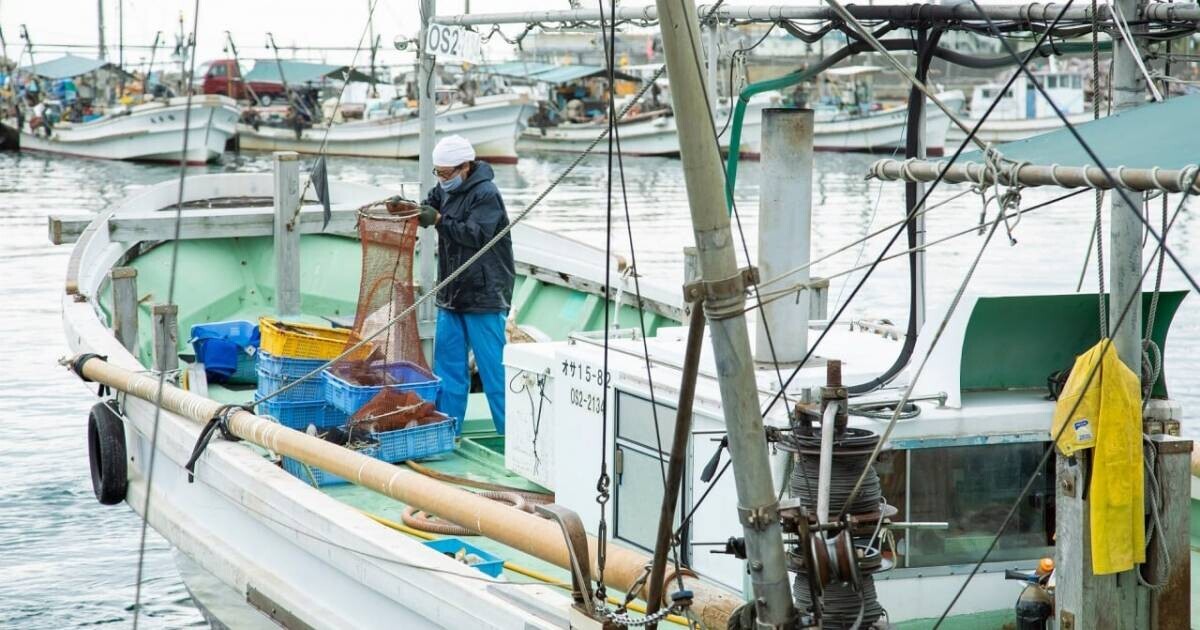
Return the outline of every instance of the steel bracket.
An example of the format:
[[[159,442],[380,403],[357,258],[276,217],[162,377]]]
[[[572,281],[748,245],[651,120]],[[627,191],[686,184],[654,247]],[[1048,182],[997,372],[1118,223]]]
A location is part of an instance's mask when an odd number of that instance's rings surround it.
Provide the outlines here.
[[[740,506],[737,508],[739,520],[743,526],[761,531],[766,529],[771,525],[777,522],[779,518],[779,505],[777,501],[767,505],[754,508],[748,508]]]
[[[683,288],[685,302],[692,303],[704,300],[721,301],[744,296],[748,287],[759,283],[760,279],[757,267],[751,266],[740,269],[736,275],[724,279],[711,281],[701,280],[685,284]]]

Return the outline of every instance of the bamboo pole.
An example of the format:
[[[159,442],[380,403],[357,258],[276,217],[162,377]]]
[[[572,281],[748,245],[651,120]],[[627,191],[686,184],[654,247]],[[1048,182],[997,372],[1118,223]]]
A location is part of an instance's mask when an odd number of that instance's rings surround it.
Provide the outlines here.
[[[242,439],[319,468],[445,520],[478,532],[482,535],[562,568],[569,568],[570,562],[562,532],[555,523],[427,477],[355,452],[243,411],[237,411],[229,417],[229,427],[232,433]],[[145,400],[156,401],[159,383],[156,377],[130,371],[98,358],[90,358],[79,368],[84,377]],[[735,594],[685,574],[684,583],[694,594],[692,610],[700,622],[709,627],[724,627],[735,609],[743,600]],[[645,554],[609,545],[604,581],[608,586],[623,591],[629,591],[643,574],[650,560]],[[219,411],[221,403],[166,384],[162,391],[162,408],[198,423],[205,423]],[[590,556],[595,561],[596,539],[588,536]],[[674,574],[664,576],[664,585],[674,579]],[[644,597],[647,589],[643,585],[638,594]]]
[[[992,184],[998,179],[1003,185],[1044,186],[1057,186],[1065,188],[1080,188],[1111,189],[1111,185],[1103,170],[1094,166],[1070,166],[1023,164],[1013,169],[1004,166],[997,170],[989,170],[985,164],[973,162],[949,164],[945,162],[932,160],[898,160],[889,158],[876,161],[869,169],[869,175],[887,181],[903,181],[928,182],[937,179],[940,171],[944,171],[943,180],[952,183],[977,183]],[[1190,167],[1185,169],[1114,168],[1109,172],[1117,182],[1127,189],[1140,192],[1158,190],[1174,193],[1182,192],[1192,180]],[[1200,181],[1191,186],[1190,194],[1200,194]]]

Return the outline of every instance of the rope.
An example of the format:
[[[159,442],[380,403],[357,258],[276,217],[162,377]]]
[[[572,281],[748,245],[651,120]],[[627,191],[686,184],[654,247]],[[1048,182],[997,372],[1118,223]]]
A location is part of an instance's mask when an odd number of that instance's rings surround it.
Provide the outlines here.
[[[135,584],[135,600],[133,606],[134,615],[132,625],[133,630],[137,630],[140,618],[142,587],[151,498],[158,450],[157,446],[162,409],[163,393],[167,376],[165,372],[159,372],[155,399],[155,409],[152,422],[150,448],[146,472],[146,490],[142,508],[142,521],[140,530],[138,556]],[[187,154],[189,143],[193,93],[189,88],[186,98],[183,125],[184,132],[180,160],[178,193],[176,201],[172,247],[166,303],[173,304],[176,286],[184,192],[187,173]],[[190,44],[192,54],[186,84],[191,85],[195,67],[195,41],[197,33],[200,0],[194,0],[193,20]],[[186,51],[187,42],[183,42]]]
[[[321,144],[318,150],[318,160],[324,159],[328,138],[346,88],[350,82],[350,75],[354,70],[358,56],[362,49],[364,39],[372,22],[373,14],[380,0],[370,0],[367,21],[359,38],[353,55],[342,85],[338,92],[332,113],[323,133]],[[305,179],[304,186],[300,193],[295,210],[287,225],[289,229],[293,228],[303,205],[305,196],[312,184],[312,177]],[[271,43],[275,50],[275,55],[278,63],[278,49],[274,45],[274,40],[272,36]],[[280,68],[281,80],[282,78],[282,68]],[[290,94],[288,96],[289,103],[291,100]]]
[[[448,521],[443,521],[429,513],[410,505],[402,511],[402,522],[410,527],[423,531],[453,536],[474,536],[481,535],[479,532]],[[486,491],[477,494],[497,501],[508,504],[514,509],[529,512],[528,505],[524,498],[516,493],[508,492]]]
[[[194,483],[194,471],[196,463],[207,447],[213,436],[218,430],[224,439],[235,442],[242,440],[232,433],[228,425],[229,418],[234,411],[239,410],[251,412],[252,408],[235,404],[228,404],[220,406],[202,430],[185,465],[188,475],[188,483]]]
[[[936,630],[949,614],[960,597],[992,552],[1020,506],[1032,488],[1052,454],[1056,452],[1054,448],[1048,448],[1020,493],[1014,501],[988,547],[967,576],[954,597],[943,612],[934,627]],[[1141,298],[1140,293],[1133,293],[1125,303],[1113,328],[1118,330],[1131,310],[1134,300]],[[1099,372],[1100,363],[1098,361],[1089,372],[1083,385],[1085,391],[1090,387],[1094,378]],[[1181,212],[1188,196],[1184,195],[1167,225],[1171,228]],[[1137,286],[1141,286],[1150,271],[1152,265],[1147,264],[1138,279]],[[1064,423],[1049,442],[1056,443],[1069,423]],[[1084,398],[1080,397],[1072,407],[1066,417],[1073,416]],[[1109,337],[1102,341],[1102,352],[1106,352],[1113,342]]]
[[[506,236],[520,223],[563,181],[568,177],[609,133],[607,127],[544,189],[507,225],[498,232],[475,253],[429,291],[419,296],[413,303],[372,333],[313,370],[256,400],[252,404],[256,405],[271,399],[312,378],[320,375],[322,371],[349,356],[406,317],[443,288],[455,280]],[[642,87],[622,110],[619,117],[623,117],[645,94],[657,79],[665,73],[666,67],[664,64]]]

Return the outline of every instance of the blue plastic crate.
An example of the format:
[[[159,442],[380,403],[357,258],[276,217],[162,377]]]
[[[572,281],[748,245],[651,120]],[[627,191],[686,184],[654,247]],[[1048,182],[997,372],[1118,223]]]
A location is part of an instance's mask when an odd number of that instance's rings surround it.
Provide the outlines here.
[[[402,361],[371,367],[384,370],[398,383],[394,385],[366,386],[354,385],[336,374],[338,368],[332,368],[325,371],[323,375],[325,385],[324,394],[326,402],[352,415],[384,389],[413,392],[426,401],[435,402],[441,386],[441,379],[430,372],[411,362]]]
[[[264,374],[274,377],[296,379],[322,367],[327,361],[319,359],[301,359],[281,357],[260,350],[256,355],[256,369],[260,375]],[[320,382],[321,376],[317,375],[313,378]]]
[[[282,465],[285,471],[312,486],[318,487],[350,483],[346,480],[315,466],[310,466],[289,457],[282,457]],[[372,457],[377,457],[378,447],[370,446],[357,452]]]
[[[260,339],[258,325],[252,322],[239,320],[234,321],[205,323],[192,326],[190,342],[195,350],[197,361],[204,364],[206,373],[213,382],[242,383],[252,383],[256,382],[255,359]]]
[[[446,417],[446,419],[436,423],[410,428],[371,434],[379,441],[380,446],[379,459],[390,463],[394,463],[426,457],[452,451],[455,447],[455,422],[453,418]]]
[[[503,571],[504,559],[455,537],[448,537],[424,542],[425,545],[441,553],[454,557],[461,551],[479,558],[479,562],[468,565],[492,577],[499,577]]]
[[[282,402],[309,402],[317,400],[323,400],[324,392],[323,380],[320,375],[316,375],[295,385],[272,399]],[[260,398],[280,390],[284,387],[296,381],[297,379],[285,376],[274,376],[260,370],[257,374],[258,382],[257,394]]]
[[[314,425],[319,429],[331,428],[345,423],[345,417],[337,414],[325,414],[326,405],[323,400],[307,401],[277,401],[273,399],[258,404],[258,415],[270,416],[278,420],[282,425],[304,432],[310,424]]]

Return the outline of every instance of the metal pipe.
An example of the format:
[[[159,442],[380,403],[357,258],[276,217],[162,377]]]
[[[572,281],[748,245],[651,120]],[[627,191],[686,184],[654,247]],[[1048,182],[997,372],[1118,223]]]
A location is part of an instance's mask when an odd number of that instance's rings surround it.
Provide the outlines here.
[[[847,7],[855,18],[870,20],[928,21],[984,21],[985,15],[993,20],[1029,23],[1047,23],[1054,20],[1063,10],[1063,3],[1038,3],[982,6],[982,12],[969,3],[953,5],[910,4],[906,5],[852,5]],[[484,13],[435,16],[432,21],[438,24],[473,26],[500,24],[564,23],[586,21],[599,21],[602,11],[606,21],[611,19],[610,10],[603,8]],[[828,20],[837,18],[834,11],[825,6],[734,6],[722,5],[713,16],[715,20],[730,21]],[[1200,5],[1193,3],[1160,4],[1154,2],[1142,12],[1125,13],[1130,20],[1140,17],[1154,21],[1191,22],[1200,20]],[[654,21],[658,19],[659,11],[654,5],[642,6],[617,6],[616,20]],[[1092,22],[1091,8],[1080,6],[1067,9],[1061,20]],[[1111,13],[1107,5],[1100,5],[1097,12],[1100,22],[1111,20]],[[712,5],[697,6],[698,14],[708,15]]]
[[[436,107],[434,96],[437,87],[436,60],[427,50],[429,19],[436,12],[436,0],[421,0],[420,13],[422,20],[417,48],[418,64],[417,80],[418,108],[420,124],[419,147],[419,161],[420,195],[425,196],[437,183],[433,174],[432,154],[435,142],[435,129]],[[434,227],[418,228],[418,245],[416,253],[416,273],[419,290],[424,292],[437,284],[437,273],[435,263],[435,255],[437,248],[437,232]],[[426,300],[418,309],[417,316],[418,322],[430,322],[435,318],[434,300]],[[423,337],[422,342],[427,357],[432,361],[432,341],[427,342]],[[417,327],[423,331],[432,330],[432,326],[426,325]]]
[[[239,409],[229,416],[228,426],[232,433],[242,439],[337,475],[349,481],[421,510],[436,514],[442,519],[478,531],[483,536],[570,571],[570,560],[560,528],[552,522],[448,484],[356,452]],[[144,400],[158,401],[160,389],[158,377],[124,369],[92,355],[79,366],[81,376]],[[735,593],[685,574],[685,586],[694,593],[692,612],[708,627],[724,627],[741,600]],[[204,424],[222,410],[222,403],[181,389],[168,383],[161,388],[162,409],[198,424]],[[609,545],[605,581],[610,587],[623,591],[635,588],[649,560],[646,555],[624,547]],[[203,479],[205,463],[211,455],[207,452],[199,458],[198,476]],[[588,544],[594,564],[596,540],[589,536]]]
[[[835,431],[836,418],[839,410],[839,404],[828,404],[822,416],[818,487],[817,514],[819,523],[828,523],[832,467],[832,454]]]
[[[759,202],[758,267],[763,282],[769,282],[794,269],[806,267],[793,278],[798,283],[808,283],[811,244],[812,180],[814,133],[814,111],[805,109],[769,108],[762,111],[761,137],[761,176]],[[807,350],[808,326],[811,292],[798,293],[797,299],[773,300],[756,310],[757,323],[754,351],[757,362],[795,363],[802,360]],[[770,338],[767,331],[775,331]]]
[[[1109,256],[1111,285],[1110,313],[1117,313],[1127,302],[1131,303],[1128,313],[1118,329],[1109,331],[1120,359],[1136,373],[1140,373],[1143,349],[1141,339],[1142,302],[1141,298],[1142,240],[1141,199],[1126,195],[1112,194],[1110,198],[1110,235],[1111,251]],[[1146,40],[1134,37],[1133,48],[1122,38],[1114,38],[1113,66],[1111,74],[1114,115],[1144,104],[1147,86],[1138,64],[1139,50],[1135,47],[1145,45]],[[1124,16],[1134,16],[1146,0],[1114,0]],[[1144,26],[1131,26],[1134,35],[1144,30]]]
[[[106,60],[105,32],[104,15],[104,4],[103,0],[97,0],[98,10],[98,18],[97,22],[98,30],[98,59],[102,61]]]
[[[696,243],[705,287],[704,307],[710,323],[713,352],[718,366],[719,384],[738,499],[738,512],[745,536],[758,624],[778,627],[793,622],[796,617],[788,575],[777,501],[769,464],[744,308],[746,300],[734,251],[728,208],[722,194],[722,166],[711,113],[706,102],[698,19],[694,3],[658,0],[661,30],[668,71],[672,81],[671,94],[679,132],[680,151]]]
[[[994,172],[981,163],[959,162],[949,166],[944,161],[881,159],[870,166],[868,176],[890,181],[933,181],[941,170],[945,170],[945,181],[952,183],[979,183],[990,184],[998,180],[1003,185],[1044,186],[1058,186],[1064,188],[1093,188],[1105,190],[1112,188],[1102,169],[1092,166],[1023,165],[1015,169],[1004,169]],[[1170,193],[1182,192],[1190,180],[1190,169],[1169,169],[1114,168],[1108,172],[1122,187],[1136,192],[1160,190]],[[1191,194],[1200,194],[1200,181],[1191,187]],[[1140,222],[1138,232],[1140,240]]]
[[[647,614],[654,614],[664,602],[664,580],[667,558],[670,553],[674,527],[676,510],[679,505],[681,485],[687,462],[687,454],[692,423],[692,410],[700,358],[702,353],[705,324],[703,309],[696,303],[691,312],[676,412],[675,423],[654,551],[648,587]]]

